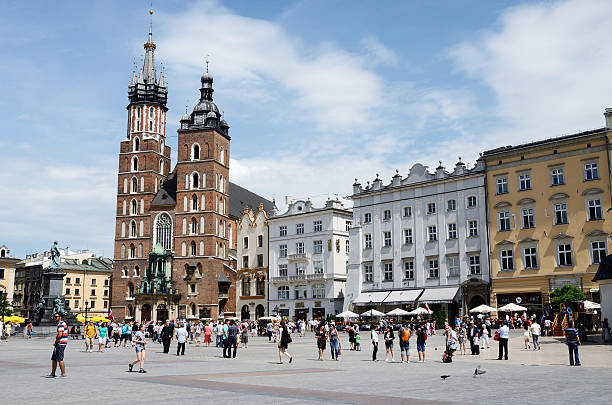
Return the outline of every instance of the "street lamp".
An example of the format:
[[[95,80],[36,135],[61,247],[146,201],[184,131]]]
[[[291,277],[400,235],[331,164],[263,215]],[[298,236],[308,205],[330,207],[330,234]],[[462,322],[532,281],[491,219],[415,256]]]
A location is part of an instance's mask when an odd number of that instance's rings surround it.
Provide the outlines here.
[[[370,328],[372,324],[372,301],[371,298],[369,302],[370,314]]]

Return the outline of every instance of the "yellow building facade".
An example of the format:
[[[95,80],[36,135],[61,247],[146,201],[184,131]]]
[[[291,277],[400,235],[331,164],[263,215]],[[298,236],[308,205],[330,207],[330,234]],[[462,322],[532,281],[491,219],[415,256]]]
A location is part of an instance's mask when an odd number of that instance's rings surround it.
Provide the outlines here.
[[[13,308],[15,301],[15,266],[19,259],[12,257],[8,248],[3,244],[0,248],[0,294],[5,296],[8,302],[9,308]]]
[[[84,260],[67,258],[62,260],[61,267],[65,274],[63,281],[63,285],[64,297],[74,315],[81,315],[89,317],[94,316],[101,316],[105,317],[109,314],[111,290],[112,260],[105,258],[92,257]]]
[[[612,132],[607,128],[521,145],[504,147],[484,152],[487,175],[487,202],[491,266],[491,306],[501,306],[511,302],[526,306],[530,312],[541,312],[543,303],[549,303],[549,293],[555,288],[568,284],[581,288],[588,298],[597,293],[597,284],[592,282],[599,263],[608,254],[612,221],[612,215],[606,212],[611,206],[610,181],[610,144]]]

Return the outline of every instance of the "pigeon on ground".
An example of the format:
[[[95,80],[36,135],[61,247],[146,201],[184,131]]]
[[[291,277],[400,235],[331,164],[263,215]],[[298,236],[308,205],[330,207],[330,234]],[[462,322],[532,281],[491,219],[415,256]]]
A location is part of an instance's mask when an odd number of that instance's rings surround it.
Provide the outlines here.
[[[445,380],[450,377],[452,376],[449,375],[443,375],[440,377],[444,380]]]
[[[481,371],[481,367],[479,364],[475,370],[474,374],[475,376],[482,375],[486,373],[486,371],[482,370]]]

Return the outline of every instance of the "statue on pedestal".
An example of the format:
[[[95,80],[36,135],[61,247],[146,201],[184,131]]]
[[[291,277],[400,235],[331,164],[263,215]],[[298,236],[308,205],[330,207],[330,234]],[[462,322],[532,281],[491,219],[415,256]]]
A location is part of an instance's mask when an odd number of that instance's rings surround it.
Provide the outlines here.
[[[56,313],[57,313],[63,316],[65,311],[64,306],[63,300],[59,297],[56,297],[54,300],[54,307],[53,312]]]
[[[58,246],[58,241],[54,241],[54,243],[51,249],[50,254],[51,254],[50,258],[50,262],[48,268],[52,271],[60,271],[60,252]]]
[[[45,302],[43,298],[40,298],[39,302],[38,303],[34,309],[34,311],[36,318],[37,322],[41,322],[40,321],[44,314],[45,310]]]

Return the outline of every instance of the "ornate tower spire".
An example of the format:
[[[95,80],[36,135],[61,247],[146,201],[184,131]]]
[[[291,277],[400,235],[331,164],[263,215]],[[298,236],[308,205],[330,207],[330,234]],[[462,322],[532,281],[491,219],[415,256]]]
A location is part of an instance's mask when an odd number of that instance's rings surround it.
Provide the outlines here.
[[[157,82],[157,78],[154,57],[154,51],[157,46],[153,43],[152,36],[152,21],[153,9],[149,10],[150,18],[150,24],[148,38],[147,42],[144,45],[145,52],[145,56],[143,66],[143,74],[142,78],[146,84],[152,84]]]
[[[152,21],[153,9],[149,10],[150,18],[148,38],[144,45],[145,55],[144,54],[142,69],[139,70],[137,78],[133,76],[128,88],[128,96],[131,103],[138,102],[145,102],[153,104],[161,105],[165,107],[167,99],[167,85],[163,71],[158,78],[155,62],[155,53],[156,46],[153,42],[152,35]]]

